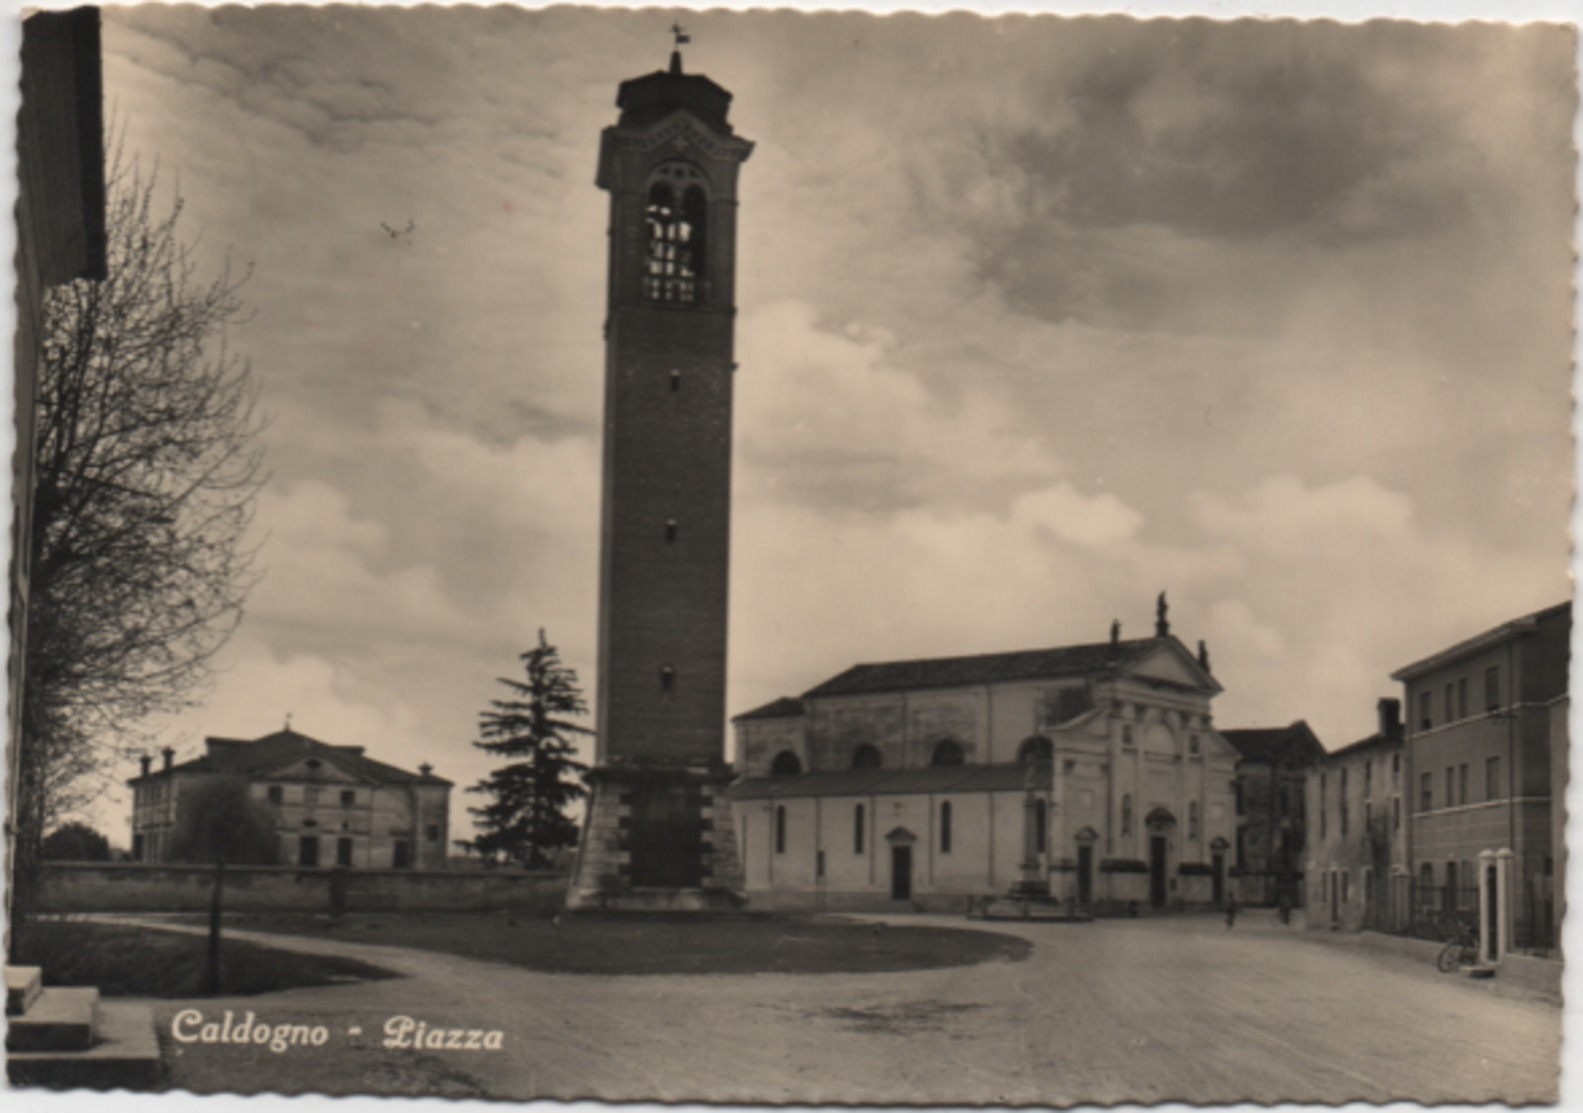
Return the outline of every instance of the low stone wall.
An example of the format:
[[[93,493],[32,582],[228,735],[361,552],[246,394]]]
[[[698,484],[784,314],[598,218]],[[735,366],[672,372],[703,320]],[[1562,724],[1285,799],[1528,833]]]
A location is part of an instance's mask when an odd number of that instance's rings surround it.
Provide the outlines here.
[[[397,911],[504,910],[554,912],[564,904],[568,879],[564,872],[501,869],[472,871],[368,870],[249,866],[227,868],[224,907],[229,911],[297,911],[310,912],[392,910]],[[210,901],[213,869],[205,866],[122,863],[52,863],[45,866],[41,910],[54,913],[93,912],[170,912],[207,910]]]

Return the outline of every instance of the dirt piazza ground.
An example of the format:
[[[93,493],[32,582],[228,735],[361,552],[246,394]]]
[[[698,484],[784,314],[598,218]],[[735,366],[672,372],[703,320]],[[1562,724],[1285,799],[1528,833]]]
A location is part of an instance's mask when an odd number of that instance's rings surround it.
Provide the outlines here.
[[[404,1093],[511,1098],[958,1105],[1276,1101],[1550,1102],[1556,1100],[1562,1012],[1556,1004],[1508,986],[1437,973],[1427,962],[1321,942],[1263,916],[1250,916],[1229,932],[1217,917],[1180,917],[1074,924],[985,924],[1033,943],[1027,958],[898,973],[609,976],[541,973],[467,958],[330,939],[256,935],[259,942],[355,957],[401,973],[399,979],[215,1001],[158,1002],[157,1015],[174,1086],[196,1090]],[[254,1045],[182,1043],[172,1038],[172,1022],[186,1008],[212,1018],[252,1010],[260,1021],[324,1026],[327,1042],[277,1053]],[[435,1028],[501,1033],[501,1050],[385,1048],[385,1031],[402,1016]],[[965,927],[960,917],[908,917],[899,923]]]

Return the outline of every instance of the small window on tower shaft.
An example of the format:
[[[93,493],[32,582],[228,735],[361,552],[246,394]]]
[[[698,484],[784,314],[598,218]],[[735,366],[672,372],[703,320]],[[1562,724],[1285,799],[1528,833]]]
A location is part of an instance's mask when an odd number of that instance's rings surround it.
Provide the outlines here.
[[[675,669],[670,665],[664,665],[660,671],[660,679],[662,692],[670,692],[674,690],[675,682]]]
[[[679,392],[681,384],[681,372],[678,370],[671,370],[669,376],[669,384],[671,392],[675,393]]]
[[[678,524],[675,518],[671,518],[666,520],[665,527],[665,539],[667,543],[675,543],[678,535]]]

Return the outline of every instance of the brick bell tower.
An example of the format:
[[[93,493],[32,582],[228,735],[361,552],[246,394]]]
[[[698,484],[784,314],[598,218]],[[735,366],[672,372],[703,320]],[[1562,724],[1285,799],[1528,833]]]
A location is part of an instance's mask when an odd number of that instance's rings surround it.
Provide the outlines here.
[[[727,119],[731,94],[703,75],[685,74],[678,49],[665,70],[621,83],[618,122],[602,132],[597,185],[610,194],[596,750],[587,817],[569,892],[569,908],[712,909],[740,903],[742,884],[726,787],[732,775],[724,760],[737,178],[753,144],[735,135]]]

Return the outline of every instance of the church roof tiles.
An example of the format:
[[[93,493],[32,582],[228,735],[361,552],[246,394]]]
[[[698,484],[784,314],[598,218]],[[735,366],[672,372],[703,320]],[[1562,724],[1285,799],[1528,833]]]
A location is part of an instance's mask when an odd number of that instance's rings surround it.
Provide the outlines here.
[[[856,665],[804,693],[804,698],[937,687],[953,687],[1087,674],[1130,665],[1173,639],[1165,638],[1146,638],[1042,649],[954,657],[897,661]]]

